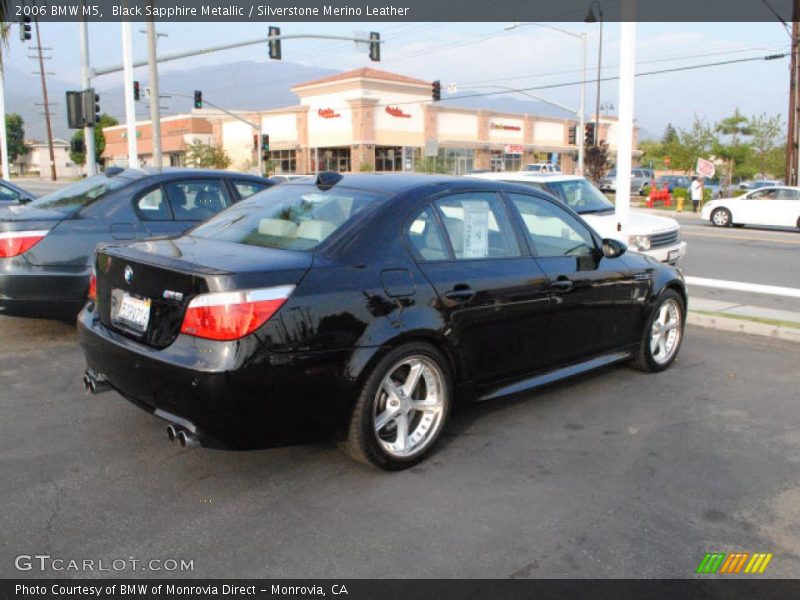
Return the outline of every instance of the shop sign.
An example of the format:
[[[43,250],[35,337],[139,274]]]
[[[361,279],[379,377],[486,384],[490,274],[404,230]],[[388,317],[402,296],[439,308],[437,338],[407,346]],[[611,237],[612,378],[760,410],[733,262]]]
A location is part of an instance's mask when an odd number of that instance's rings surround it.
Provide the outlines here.
[[[524,146],[521,144],[506,144],[504,148],[505,154],[520,155],[524,153]]]
[[[335,118],[339,118],[342,114],[335,112],[335,110],[331,108],[322,108],[318,110],[318,115],[323,118],[328,119]]]
[[[494,122],[490,122],[490,128],[495,130],[514,131],[521,131],[521,127],[519,126],[500,123]]]
[[[411,118],[410,114],[404,112],[401,108],[397,107],[388,106],[385,108],[385,112],[394,117],[399,118]]]

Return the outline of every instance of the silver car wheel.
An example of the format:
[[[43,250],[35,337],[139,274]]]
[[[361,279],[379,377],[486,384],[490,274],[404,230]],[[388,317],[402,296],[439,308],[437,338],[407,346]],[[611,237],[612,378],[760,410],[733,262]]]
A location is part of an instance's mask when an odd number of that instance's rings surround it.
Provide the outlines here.
[[[442,425],[445,406],[443,375],[437,364],[426,356],[416,355],[405,358],[394,365],[383,380],[376,394],[374,405],[374,430],[382,449],[395,458],[408,458],[423,451],[436,437]]]
[[[668,298],[659,308],[659,312],[651,327],[650,342],[651,355],[656,363],[662,365],[668,362],[675,354],[679,346],[682,333],[681,321],[682,315],[680,306],[676,300]]]

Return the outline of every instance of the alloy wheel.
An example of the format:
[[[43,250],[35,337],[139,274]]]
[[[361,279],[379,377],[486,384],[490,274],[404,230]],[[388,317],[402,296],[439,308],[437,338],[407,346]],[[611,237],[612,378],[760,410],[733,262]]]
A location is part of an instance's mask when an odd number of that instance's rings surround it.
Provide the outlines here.
[[[679,346],[682,333],[681,320],[681,309],[677,301],[673,299],[667,299],[659,308],[658,315],[652,324],[650,338],[650,348],[653,359],[656,363],[663,365],[672,359]]]
[[[728,211],[721,209],[717,209],[712,215],[712,220],[714,225],[723,227],[728,225],[730,217]]]
[[[394,365],[388,372],[377,391],[374,406],[374,428],[378,441],[385,452],[396,458],[406,458],[420,452],[434,440],[443,422],[445,406],[443,375],[437,364],[426,356],[416,355],[405,358]]]

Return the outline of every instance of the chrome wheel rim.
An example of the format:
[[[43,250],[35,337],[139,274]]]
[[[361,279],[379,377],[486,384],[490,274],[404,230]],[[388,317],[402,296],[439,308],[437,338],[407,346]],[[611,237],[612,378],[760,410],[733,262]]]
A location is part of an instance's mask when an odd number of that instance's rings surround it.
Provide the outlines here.
[[[664,364],[671,360],[678,348],[682,332],[681,323],[681,310],[677,301],[673,299],[667,299],[659,308],[658,314],[652,325],[650,339],[650,346],[651,354],[655,362],[659,364]]]
[[[376,394],[374,405],[374,430],[378,441],[384,451],[396,458],[408,458],[424,450],[435,438],[442,424],[445,406],[443,376],[439,367],[429,358],[420,355],[408,357],[395,364],[384,378]]]
[[[713,215],[713,220],[715,225],[722,226],[727,225],[728,221],[727,213],[721,210],[717,210]]]

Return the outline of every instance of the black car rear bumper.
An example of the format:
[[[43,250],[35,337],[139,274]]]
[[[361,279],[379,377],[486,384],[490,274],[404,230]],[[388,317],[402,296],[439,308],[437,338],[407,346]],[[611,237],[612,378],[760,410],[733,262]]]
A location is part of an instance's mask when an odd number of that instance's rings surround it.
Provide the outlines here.
[[[91,270],[87,267],[36,266],[31,264],[21,257],[0,259],[0,313],[17,314],[34,314],[46,317],[50,317],[49,311],[71,310],[73,318],[86,298]]]
[[[159,350],[147,347],[104,326],[99,319],[93,305],[89,304],[78,316],[78,337],[86,358],[87,367],[134,404],[164,419],[185,427],[189,422],[195,429],[198,440],[205,446],[232,449],[246,449],[273,446],[316,438],[339,428],[347,411],[348,386],[342,375],[351,350],[298,354],[265,353],[254,336],[231,342],[212,341],[181,335],[169,347]]]

